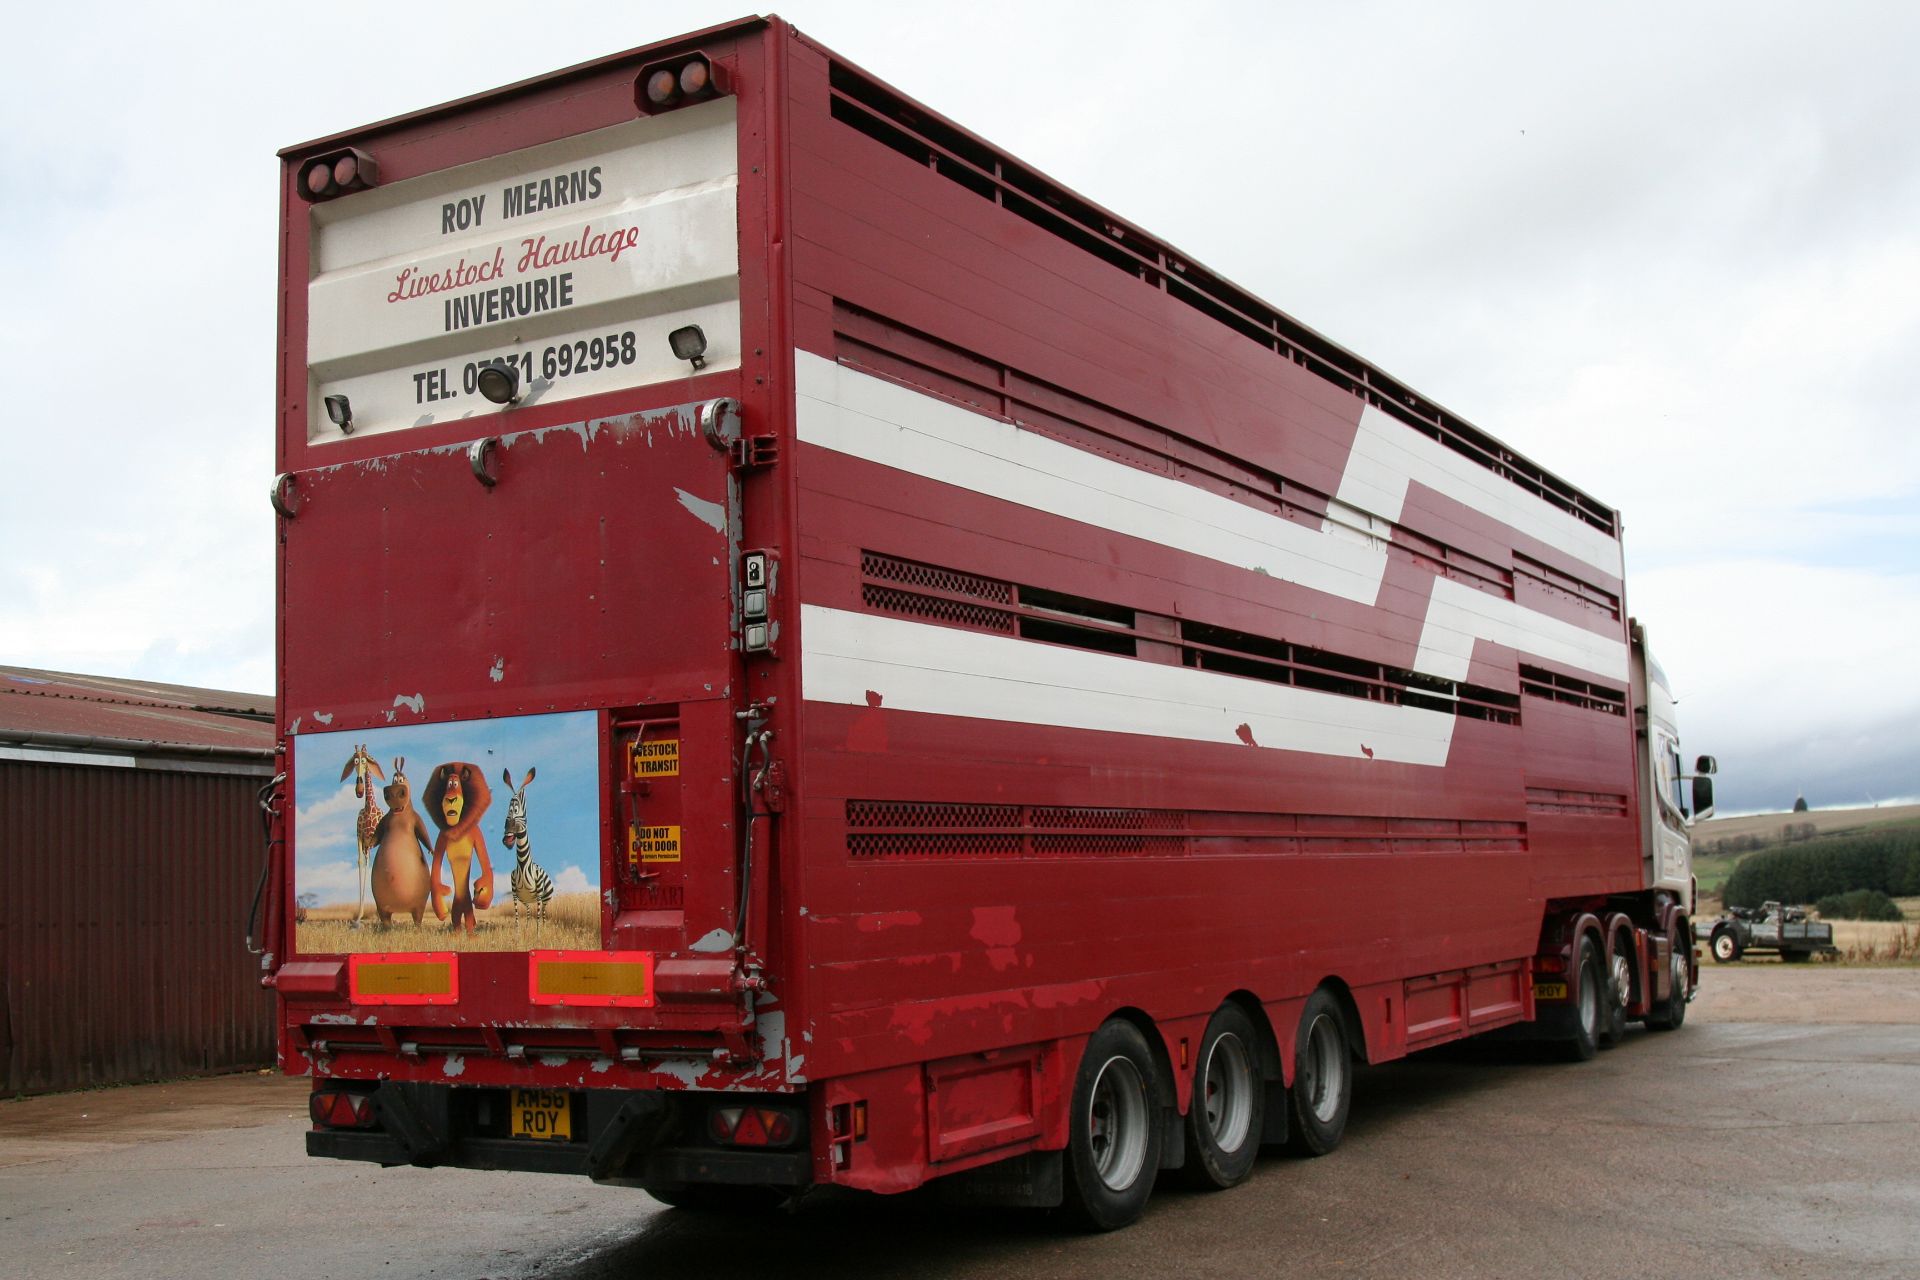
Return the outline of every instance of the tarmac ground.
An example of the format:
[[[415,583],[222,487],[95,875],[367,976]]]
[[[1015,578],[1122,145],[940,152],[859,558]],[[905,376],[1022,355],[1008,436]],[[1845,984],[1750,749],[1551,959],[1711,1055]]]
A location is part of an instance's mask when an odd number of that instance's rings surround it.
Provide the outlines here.
[[[1621,1046],[1586,1064],[1562,1064],[1524,1046],[1462,1045],[1361,1072],[1344,1146],[1319,1161],[1265,1156],[1248,1183],[1225,1194],[1159,1189],[1143,1222],[1110,1236],[1076,1235],[1044,1212],[950,1209],[924,1195],[884,1198],[823,1191],[788,1209],[744,1220],[662,1208],[641,1192],[552,1176],[372,1167],[304,1156],[306,1081],[259,1074],[0,1102],[0,1271],[22,1280],[172,1276],[611,1280],[615,1277],[901,1276],[926,1277],[1326,1276],[1357,1277],[1920,1276],[1920,969],[1746,964],[1709,968],[1685,1029],[1664,1035],[1635,1029]]]

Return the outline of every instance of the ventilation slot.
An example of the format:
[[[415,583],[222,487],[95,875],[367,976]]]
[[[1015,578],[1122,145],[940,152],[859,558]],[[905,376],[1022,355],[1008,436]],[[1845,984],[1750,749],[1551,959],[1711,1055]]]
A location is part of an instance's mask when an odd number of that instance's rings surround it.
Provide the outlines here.
[[[1526,790],[1527,807],[1530,812],[1568,816],[1604,818],[1623,818],[1628,813],[1628,796],[1617,793],[1597,793],[1585,791],[1528,786]]]
[[[1399,817],[1256,813],[1078,806],[1038,806],[866,800],[846,802],[847,852],[856,859],[972,859],[1221,856],[1325,856],[1423,854],[1514,854],[1528,851],[1525,823]]]
[[[1521,688],[1525,694],[1616,716],[1624,716],[1626,711],[1625,693],[1621,691],[1524,664],[1519,669]]]
[[[1422,708],[1452,715],[1511,725],[1520,723],[1519,696],[1239,631],[1140,612],[1121,605],[1003,581],[868,551],[862,551],[862,602],[871,610],[947,625],[1146,660],[1165,661],[1212,672],[1306,688],[1345,697]],[[921,588],[909,591],[895,583]]]
[[[1169,246],[1016,163],[938,117],[919,108],[847,66],[834,61],[830,68],[832,118],[908,159],[1244,335],[1609,535],[1617,535],[1613,511],[1304,325],[1178,254]]]
[[[1452,681],[1256,635],[1193,622],[1179,624],[1188,666],[1363,699],[1416,707],[1503,724],[1520,723],[1518,696],[1482,686]]]

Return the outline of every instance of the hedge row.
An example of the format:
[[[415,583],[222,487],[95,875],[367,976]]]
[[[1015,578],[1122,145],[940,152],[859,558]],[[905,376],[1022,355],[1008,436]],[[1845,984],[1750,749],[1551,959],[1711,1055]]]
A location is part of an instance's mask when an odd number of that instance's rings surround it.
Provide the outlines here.
[[[1812,903],[1823,897],[1858,890],[1876,890],[1895,897],[1920,895],[1920,825],[1903,825],[1882,830],[1827,837],[1796,845],[1757,852],[1740,861],[1726,882],[1722,893],[1728,906],[1757,906],[1769,900],[1792,904]]]
[[[1863,889],[1822,897],[1815,906],[1818,913],[1824,920],[1881,921],[1897,922],[1905,919],[1902,910],[1887,894],[1877,890]]]

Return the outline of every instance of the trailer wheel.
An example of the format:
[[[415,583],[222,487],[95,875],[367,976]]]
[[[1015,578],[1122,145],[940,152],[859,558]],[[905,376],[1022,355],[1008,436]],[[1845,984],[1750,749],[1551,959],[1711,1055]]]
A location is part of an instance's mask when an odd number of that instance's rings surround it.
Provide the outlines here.
[[[1603,1021],[1607,1015],[1603,1006],[1604,974],[1598,949],[1589,933],[1582,936],[1579,944],[1575,969],[1578,979],[1578,991],[1574,1010],[1575,1024],[1572,1035],[1561,1044],[1564,1055],[1570,1061],[1585,1061],[1594,1057],[1599,1047]]]
[[[1266,1090],[1256,1065],[1256,1033],[1249,1017],[1237,1004],[1222,1004],[1206,1026],[1195,1065],[1192,1098],[1187,1118],[1190,1155],[1181,1172],[1183,1181],[1199,1189],[1227,1189],[1245,1180],[1255,1165],[1263,1129]]]
[[[1723,929],[1713,933],[1710,948],[1716,963],[1729,963],[1738,961],[1743,953],[1743,949],[1735,932],[1730,929]]]
[[[782,1188],[760,1185],[662,1183],[646,1185],[644,1189],[652,1197],[671,1207],[696,1212],[747,1214],[764,1212],[778,1207],[790,1198],[790,1193]]]
[[[1683,940],[1675,937],[1670,955],[1670,997],[1644,1020],[1647,1028],[1660,1031],[1676,1030],[1683,1025],[1686,1015],[1689,972],[1688,956],[1681,944]]]
[[[1602,1029],[1597,1043],[1601,1049],[1612,1049],[1625,1039],[1628,1021],[1623,997],[1630,992],[1631,977],[1630,960],[1622,951],[1616,950],[1612,959],[1610,977],[1603,992],[1603,1008]]]
[[[1106,1023],[1090,1038],[1075,1079],[1065,1174],[1065,1207],[1083,1226],[1096,1231],[1111,1231],[1137,1221],[1149,1199],[1160,1163],[1163,1134],[1161,1111],[1156,1098],[1153,1059],[1142,1033],[1128,1022],[1116,1019]]]
[[[1350,1107],[1352,1088],[1352,1054],[1346,1031],[1343,1011],[1335,997],[1323,986],[1310,997],[1302,1012],[1297,1033],[1294,1086],[1288,1091],[1294,1121],[1287,1144],[1295,1154],[1316,1157],[1329,1153],[1341,1142]]]

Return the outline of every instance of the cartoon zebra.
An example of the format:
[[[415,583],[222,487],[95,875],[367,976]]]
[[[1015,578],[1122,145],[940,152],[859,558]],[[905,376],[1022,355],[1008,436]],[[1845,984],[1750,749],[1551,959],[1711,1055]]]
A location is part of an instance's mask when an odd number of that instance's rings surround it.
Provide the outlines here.
[[[554,893],[552,881],[546,872],[532,860],[524,791],[535,778],[536,770],[531,767],[517,789],[512,782],[510,770],[503,769],[503,781],[511,793],[504,821],[503,844],[515,853],[516,863],[510,879],[515,921],[519,921],[522,905],[533,912],[537,919],[544,920],[548,904]]]

